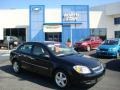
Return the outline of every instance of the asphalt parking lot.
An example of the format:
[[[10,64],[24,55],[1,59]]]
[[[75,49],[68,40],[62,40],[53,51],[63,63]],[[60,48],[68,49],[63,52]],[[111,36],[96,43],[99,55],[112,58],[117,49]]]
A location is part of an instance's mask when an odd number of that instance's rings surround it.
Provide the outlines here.
[[[9,61],[9,52],[7,50],[3,51],[5,50],[0,50],[0,90],[49,90],[58,89],[54,84],[52,80],[49,78],[36,74],[30,73],[32,72],[24,71],[20,74],[15,74],[12,69],[11,66],[10,62]],[[92,87],[87,89],[83,89],[82,86],[73,86],[72,85],[71,90],[75,89],[73,90],[120,90],[120,61],[119,59],[117,60],[113,58],[102,58],[101,61],[106,64],[106,73],[102,80],[96,84],[96,85]],[[84,54],[89,55],[93,57],[95,57],[95,51],[90,51],[92,52],[81,52]]]

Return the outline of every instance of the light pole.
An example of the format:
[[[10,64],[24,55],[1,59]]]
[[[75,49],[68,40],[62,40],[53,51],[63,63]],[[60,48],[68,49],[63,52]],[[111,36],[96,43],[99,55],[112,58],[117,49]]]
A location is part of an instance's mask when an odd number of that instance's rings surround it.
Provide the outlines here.
[[[71,47],[72,45],[72,35],[73,37],[72,32],[72,27],[70,31],[71,41]]]

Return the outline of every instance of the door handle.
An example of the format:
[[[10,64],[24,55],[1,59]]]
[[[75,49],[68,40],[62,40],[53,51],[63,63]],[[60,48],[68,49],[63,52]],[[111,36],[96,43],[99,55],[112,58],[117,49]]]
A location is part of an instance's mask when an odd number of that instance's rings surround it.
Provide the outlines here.
[[[34,60],[34,58],[32,57],[28,57],[32,60]]]

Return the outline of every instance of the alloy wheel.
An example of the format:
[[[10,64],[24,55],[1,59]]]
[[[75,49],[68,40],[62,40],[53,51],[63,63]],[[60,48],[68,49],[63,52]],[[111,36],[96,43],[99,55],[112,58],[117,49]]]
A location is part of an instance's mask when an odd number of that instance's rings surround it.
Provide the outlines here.
[[[87,46],[87,51],[90,51],[91,50],[90,46]]]
[[[20,68],[18,62],[15,61],[13,64],[13,68],[14,72],[18,73]]]
[[[68,82],[66,74],[62,72],[57,72],[55,76],[55,81],[57,85],[61,88],[63,88],[67,86]]]

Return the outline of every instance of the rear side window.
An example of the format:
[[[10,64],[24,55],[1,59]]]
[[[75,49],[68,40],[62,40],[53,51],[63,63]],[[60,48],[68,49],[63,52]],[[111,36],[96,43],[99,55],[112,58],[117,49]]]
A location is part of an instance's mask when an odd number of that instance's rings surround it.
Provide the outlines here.
[[[18,51],[25,53],[31,54],[29,53],[31,53],[32,45],[26,45],[28,44],[21,46]]]
[[[44,50],[39,46],[34,46],[33,53],[33,54],[38,56],[44,54]]]
[[[49,51],[47,51],[42,47],[38,45],[35,45],[33,49],[33,53],[32,51],[33,55],[40,56],[45,55],[49,55],[48,52]]]

